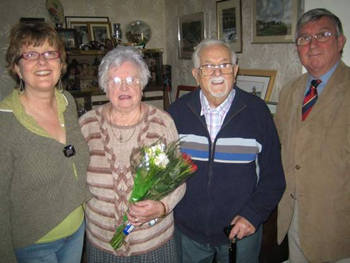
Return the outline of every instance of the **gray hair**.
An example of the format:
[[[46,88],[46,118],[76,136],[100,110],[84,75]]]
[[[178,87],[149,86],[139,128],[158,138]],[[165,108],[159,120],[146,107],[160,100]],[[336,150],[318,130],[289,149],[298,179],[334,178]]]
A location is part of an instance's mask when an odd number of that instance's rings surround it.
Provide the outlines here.
[[[200,53],[203,48],[210,46],[217,45],[221,45],[225,47],[230,51],[231,55],[231,59],[233,64],[236,64],[237,62],[237,58],[236,54],[231,48],[229,44],[221,40],[211,39],[204,39],[206,40],[202,40],[195,48],[195,50],[192,55],[192,59],[194,67],[195,68],[199,68],[200,66]]]
[[[125,62],[130,62],[135,64],[139,68],[140,76],[140,84],[143,89],[147,84],[150,77],[150,72],[147,65],[144,61],[139,51],[132,47],[128,47],[120,46],[108,52],[103,58],[99,66],[98,73],[99,85],[104,92],[108,91],[107,90],[108,78],[108,71],[113,67],[117,67],[121,66]]]
[[[307,23],[311,21],[316,21],[324,17],[326,17],[333,21],[334,25],[336,26],[337,36],[342,35],[343,35],[343,29],[342,24],[339,18],[334,14],[328,10],[323,8],[315,8],[317,9],[312,9],[303,14],[299,19],[297,23],[296,33],[297,31],[296,37],[298,37],[300,29]]]

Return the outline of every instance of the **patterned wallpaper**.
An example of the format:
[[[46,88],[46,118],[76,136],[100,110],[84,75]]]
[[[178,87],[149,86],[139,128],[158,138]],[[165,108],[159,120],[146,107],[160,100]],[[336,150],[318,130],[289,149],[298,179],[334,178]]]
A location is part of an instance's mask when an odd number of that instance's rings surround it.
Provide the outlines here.
[[[180,84],[195,85],[191,72],[192,68],[191,60],[178,59],[178,42],[177,37],[178,19],[179,15],[201,12],[205,13],[205,24],[207,37],[216,38],[216,0],[130,0],[60,0],[66,16],[108,16],[112,23],[121,23],[123,34],[123,38],[125,42],[125,28],[128,23],[137,19],[142,20],[149,24],[152,30],[152,37],[146,48],[164,48],[164,63],[172,65],[173,88]],[[274,69],[278,71],[274,89],[271,100],[277,101],[278,93],[282,86],[300,74],[302,70],[293,44],[251,44],[251,16],[252,0],[242,0],[242,21],[243,43],[243,52],[238,55],[240,68],[263,69]],[[7,38],[10,27],[21,17],[43,17],[49,20],[45,5],[45,0],[13,0],[0,2],[0,16],[2,20],[0,27],[0,99],[10,92],[14,85],[5,68],[5,61],[4,57],[8,43]]]
[[[243,52],[238,54],[239,66],[245,69],[266,69],[277,70],[277,74],[274,89],[270,99],[272,101],[277,101],[279,92],[282,86],[301,74],[302,68],[299,61],[294,44],[252,44],[252,27],[251,22],[252,0],[241,0],[242,14],[242,30]],[[177,52],[178,43],[177,42],[177,32],[178,16],[185,14],[189,14],[203,11],[205,15],[204,20],[206,29],[207,37],[212,38],[217,38],[216,19],[216,0],[203,1],[199,0],[180,0],[176,1],[170,0],[165,0],[166,4],[166,15],[167,19],[166,26],[167,37],[166,42],[166,50],[168,50],[168,59],[167,63],[173,65],[173,86],[175,87],[180,84],[196,85],[191,73],[192,65],[191,60],[178,59]]]

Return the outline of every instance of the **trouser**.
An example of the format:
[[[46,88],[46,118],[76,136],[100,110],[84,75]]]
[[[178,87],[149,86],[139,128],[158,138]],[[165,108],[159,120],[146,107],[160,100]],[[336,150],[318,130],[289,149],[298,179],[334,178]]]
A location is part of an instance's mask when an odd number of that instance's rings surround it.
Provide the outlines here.
[[[191,239],[176,228],[175,231],[175,238],[177,246],[178,255],[181,263],[212,263],[215,257],[215,262],[220,263],[225,263],[229,262],[229,249],[231,245],[229,239],[226,245],[213,246],[209,244],[205,244],[199,243]],[[258,263],[259,261],[260,248],[262,239],[262,226],[260,226],[257,231],[253,234],[249,236],[237,241],[236,256],[236,263]]]
[[[36,244],[21,248],[16,249],[15,251],[18,263],[80,263],[81,259],[84,240],[85,226],[84,220],[83,222],[77,231],[70,236],[51,242]]]

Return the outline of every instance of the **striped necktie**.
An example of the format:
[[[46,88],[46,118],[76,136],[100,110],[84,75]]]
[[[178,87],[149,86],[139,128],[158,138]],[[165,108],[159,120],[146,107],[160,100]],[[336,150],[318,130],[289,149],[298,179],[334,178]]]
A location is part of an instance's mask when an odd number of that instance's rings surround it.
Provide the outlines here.
[[[317,91],[317,87],[321,82],[322,81],[318,79],[316,80],[312,80],[311,83],[310,87],[308,91],[305,95],[303,102],[302,111],[302,120],[304,121],[308,115],[310,113],[313,106],[316,102],[318,97]]]

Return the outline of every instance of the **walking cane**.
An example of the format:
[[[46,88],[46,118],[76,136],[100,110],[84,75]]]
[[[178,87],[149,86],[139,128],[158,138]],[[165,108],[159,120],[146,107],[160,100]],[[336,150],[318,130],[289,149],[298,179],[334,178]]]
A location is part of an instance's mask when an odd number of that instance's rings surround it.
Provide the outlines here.
[[[236,261],[236,243],[237,239],[235,237],[233,241],[231,241],[231,242],[229,250],[229,263],[235,263]],[[235,225],[230,225],[226,227],[225,226],[224,231],[228,238],[231,231],[234,226]]]

